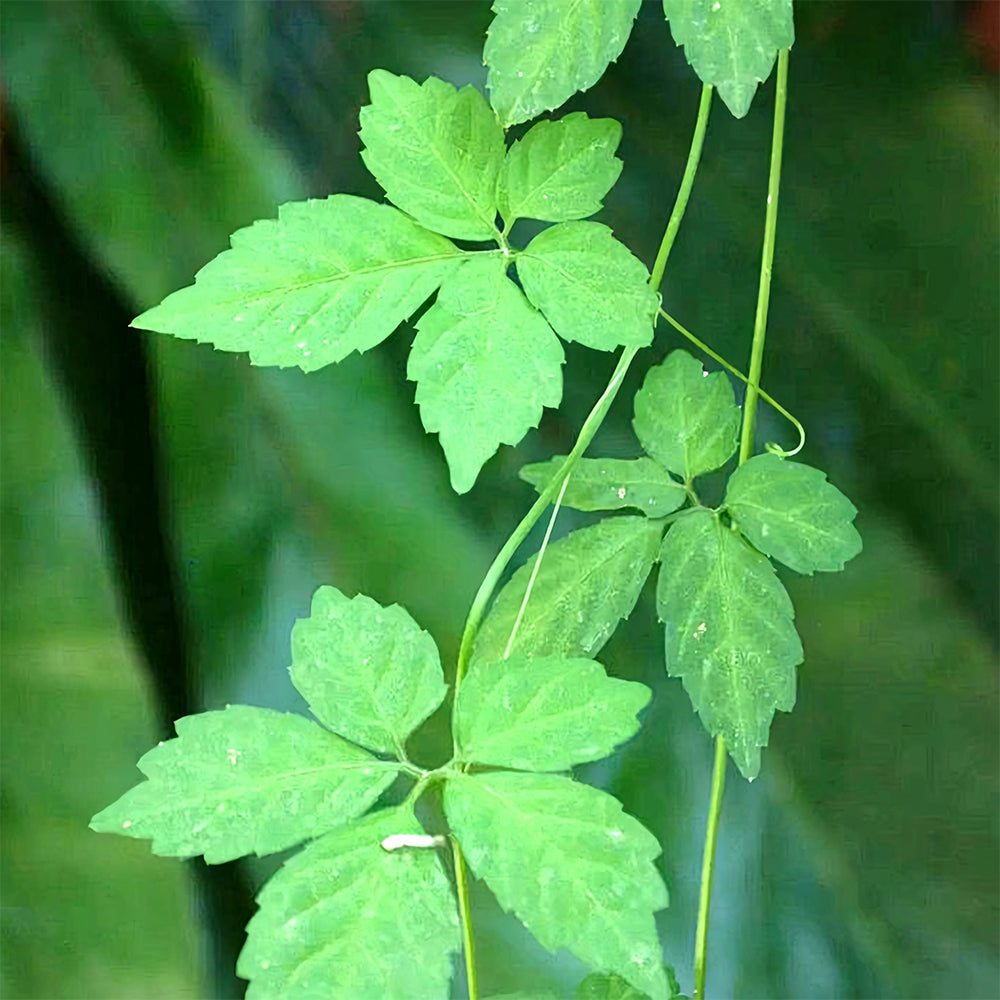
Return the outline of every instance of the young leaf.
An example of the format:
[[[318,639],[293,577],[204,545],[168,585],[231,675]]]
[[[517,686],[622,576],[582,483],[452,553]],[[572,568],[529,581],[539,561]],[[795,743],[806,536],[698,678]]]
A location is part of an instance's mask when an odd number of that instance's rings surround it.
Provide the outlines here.
[[[578,530],[548,546],[509,655],[537,657],[549,656],[588,657],[598,654],[620,620],[630,615],[657,555],[663,527],[641,516],[614,517]],[[537,556],[518,569],[497,597],[478,634],[473,660],[486,662],[502,660]]]
[[[687,60],[703,83],[715,86],[734,117],[741,118],[747,113],[758,85],[769,75],[779,49],[790,48],[794,41],[792,0],[663,0],[663,8],[676,44],[684,47]]]
[[[429,228],[452,237],[470,240],[488,240],[496,238],[496,179],[505,151],[503,131],[483,96],[470,85],[460,89],[432,76],[420,85],[410,78],[376,69],[368,77],[372,103],[360,110],[362,159],[393,203]]]
[[[221,863],[252,853],[262,855],[283,850],[362,815],[394,778],[398,767],[378,760],[301,716],[246,706],[230,706],[225,709],[181,718],[174,724],[179,737],[162,743],[142,756],[137,766],[148,778],[91,819],[91,830],[151,839],[154,854],[187,857],[203,854],[207,863]]]
[[[292,630],[292,681],[319,720],[327,727],[375,751],[401,756],[407,736],[441,704],[447,690],[434,640],[398,604],[385,608],[363,594],[350,599],[333,587],[323,585],[313,595],[310,618],[298,620]]]
[[[697,476],[720,467],[729,459],[736,449],[740,415],[729,380],[723,372],[706,374],[700,362],[683,350],[674,350],[661,364],[650,369],[634,400],[634,429],[645,451],[672,472],[682,476],[688,482]]]
[[[750,459],[736,470],[728,480],[725,505],[740,529],[758,549],[800,573],[811,574],[815,571],[837,571],[862,550],[861,537],[852,523],[857,510],[847,497],[826,480],[825,473],[809,466],[784,460],[774,454],[761,454]]]
[[[237,975],[250,980],[247,1000],[269,1000],[274,997],[303,998],[336,997],[354,1000],[404,1000],[448,996],[453,954],[460,948],[460,933],[452,892],[435,850],[425,849],[384,850],[380,842],[391,834],[424,832],[409,810],[400,808],[381,811],[322,837],[288,860],[257,896],[260,909],[247,926],[247,940],[237,964]]]
[[[348,195],[335,195],[330,198],[282,205],[277,220],[260,220],[232,235],[231,246],[199,271],[194,284],[175,292],[131,322],[131,326],[213,344],[219,350],[248,351],[252,364],[294,366],[309,372],[377,345],[418,308],[458,264],[463,253],[443,237],[424,229],[395,208]]]
[[[792,605],[770,562],[707,510],[699,510],[679,519],[667,532],[660,554],[661,566],[657,592],[657,610],[665,626],[666,667],[670,676],[681,677],[694,707],[711,736],[721,735],[743,776],[752,780],[760,771],[760,748],[767,744],[770,723],[776,709],[790,712],[795,700],[795,666],[802,661],[802,647],[794,627]]]
[[[504,128],[531,119],[543,111],[557,108],[576,92],[587,89],[599,79],[609,63],[621,55],[642,0],[577,0],[571,4],[563,0],[494,0],[493,9],[496,16],[490,26],[484,50],[484,61],[489,67],[487,86],[490,92],[490,101]]]
[[[471,776],[455,773],[444,786],[444,808],[451,829],[457,835],[472,871],[488,884],[503,908],[514,913],[546,949],[568,948],[591,968],[616,972],[655,999],[668,996],[653,913],[668,904],[667,891],[652,861],[661,853],[656,839],[637,820],[623,813],[619,802],[605,793],[561,776],[513,772],[496,772]]]
[[[562,506],[585,511],[611,510],[629,507],[640,510],[649,517],[662,517],[681,507],[688,496],[684,487],[675,481],[658,463],[647,457],[634,460],[596,459],[581,458],[574,467],[562,499]],[[546,462],[526,465],[519,472],[520,478],[532,484],[540,495],[564,462],[565,456],[556,456]]]
[[[439,433],[456,492],[463,493],[471,489],[483,464],[493,455],[501,443],[516,445],[530,428],[537,426],[544,406],[557,406],[561,400],[563,348],[545,321],[505,273],[505,261],[497,255],[480,255],[469,260],[443,285],[436,302],[420,319],[408,363],[407,376],[418,383],[416,398],[426,430]]]
[[[561,771],[586,761],[597,760],[610,754],[615,746],[631,738],[640,726],[635,715],[648,703],[652,692],[644,685],[608,677],[600,663],[592,660],[551,657],[531,659],[520,655],[499,663],[475,662],[461,686],[456,705],[456,740],[462,760],[503,767],[540,771]]]
[[[516,258],[517,271],[526,295],[542,313],[560,336],[598,350],[612,350],[621,345],[644,346],[651,342],[660,297],[648,286],[649,274],[644,265],[614,238],[609,228],[595,222],[569,222],[552,226],[536,236]]]
[[[520,217],[559,222],[582,219],[594,214],[602,208],[601,200],[616,182],[623,164],[614,154],[621,138],[621,125],[613,119],[591,119],[583,112],[575,112],[557,121],[540,121],[509,148],[499,176],[497,197],[500,213],[508,225]]]

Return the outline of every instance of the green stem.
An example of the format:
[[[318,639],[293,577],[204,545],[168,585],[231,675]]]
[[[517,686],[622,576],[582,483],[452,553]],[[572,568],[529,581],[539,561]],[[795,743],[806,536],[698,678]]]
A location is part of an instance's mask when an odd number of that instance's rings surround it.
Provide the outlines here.
[[[705,136],[713,92],[712,85],[703,85],[695,128],[684,172],[672,212],[667,224],[661,244],[651,272],[650,284],[653,289],[658,291],[661,284],[667,261],[686,209],[700,160]]]
[[[788,49],[778,53],[777,83],[764,235],[758,297],[741,433],[739,463],[743,464],[752,454],[755,416],[762,365],[774,254],[787,92]]]
[[[475,960],[475,943],[472,926],[467,869],[462,851],[457,839],[450,837],[452,849],[463,942],[463,949],[467,980],[468,1000],[478,1000],[478,978]]]
[[[630,365],[638,352],[638,346],[624,349],[609,382],[582,426],[576,442],[554,477],[514,530],[490,566],[473,600],[463,631],[456,668],[454,706],[469,666],[477,634],[486,610],[501,577],[514,554],[556,495],[560,494],[571,471],[594,437],[619,390]],[[712,87],[703,86],[695,128],[682,181],[648,282],[655,291],[659,291],[670,252],[686,208],[701,155],[711,103]],[[453,838],[457,892],[462,928],[470,1000],[477,1000],[478,990],[466,870],[460,846]],[[453,706],[452,733],[456,732]],[[454,753],[458,755],[459,749],[456,742]]]
[[[759,290],[741,432],[739,463],[744,463],[752,454],[754,419],[759,390],[774,251],[787,92],[788,52],[786,48],[778,53],[774,120]],[[716,738],[715,761],[705,842],[696,934],[694,967],[695,973],[694,997],[703,1000],[706,973],[709,914],[718,829],[725,778],[726,745],[721,736]]]
[[[709,919],[709,910],[713,880],[715,856],[725,779],[727,752],[725,742],[720,736],[716,740],[712,785],[704,848],[695,947],[694,965],[695,985],[693,997],[703,1000],[704,995],[707,955],[707,942]]]

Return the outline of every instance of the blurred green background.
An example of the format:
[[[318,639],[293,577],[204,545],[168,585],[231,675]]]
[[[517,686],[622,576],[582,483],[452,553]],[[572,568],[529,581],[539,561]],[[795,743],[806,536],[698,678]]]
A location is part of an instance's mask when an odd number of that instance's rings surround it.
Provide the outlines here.
[[[133,762],[182,714],[235,701],[301,709],[286,674],[289,629],[321,582],[406,606],[452,659],[466,608],[491,557],[532,498],[516,468],[565,449],[612,369],[612,357],[570,348],[565,404],[517,449],[503,448],[466,498],[452,496],[437,441],[423,435],[404,373],[410,327],[378,349],[315,374],[250,368],[245,358],[126,328],[130,318],[191,278],[236,230],[288,200],[342,191],[379,198],[358,157],[357,118],[371,67],[480,85],[487,2],[237,2],[6,2],[3,6],[3,235],[0,361],[3,807],[0,995],[11,998],[221,998],[241,995],[232,971],[254,887],[274,862],[219,866],[154,858],[145,844],[90,833],[88,818],[140,778]],[[709,987],[711,997],[996,998],[998,980],[998,197],[997,3],[799,2],[765,383],[809,428],[804,461],[822,467],[857,504],[866,551],[841,574],[787,579],[806,653],[795,712],[775,719],[761,779],[749,786],[729,770],[714,899]],[[613,792],[659,837],[673,906],[660,917],[664,953],[688,991],[700,855],[712,750],[679,684],[667,679],[650,594],[601,657],[612,671],[656,689],[641,735],[615,756],[580,773]],[[739,123],[716,101],[699,179],[665,279],[665,307],[741,367],[752,330],[774,81]],[[600,219],[650,264],[682,171],[700,90],[653,2],[644,4],[628,49],[597,86],[565,108],[622,119],[624,172]],[[571,995],[582,968],[564,952],[551,959],[480,892],[476,907],[484,994],[536,987]],[[629,404],[639,370],[590,453],[634,456]],[[764,408],[759,440],[792,441],[792,431]],[[645,358],[651,364],[680,342],[664,327]],[[418,754],[435,755],[442,733],[432,728]]]

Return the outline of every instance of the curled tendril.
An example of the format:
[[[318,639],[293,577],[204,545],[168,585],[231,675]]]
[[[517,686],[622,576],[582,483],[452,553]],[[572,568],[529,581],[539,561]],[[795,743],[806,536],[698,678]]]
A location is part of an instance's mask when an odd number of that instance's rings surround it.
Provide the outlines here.
[[[798,454],[804,446],[806,438],[805,430],[800,421],[762,389],[758,387],[759,395],[795,427],[799,436],[799,442],[793,450],[785,450],[776,443],[770,442],[765,443],[765,451],[786,458]],[[699,349],[715,360],[728,371],[746,384],[748,383],[748,378],[690,332],[664,310],[660,308],[658,313],[679,332]]]

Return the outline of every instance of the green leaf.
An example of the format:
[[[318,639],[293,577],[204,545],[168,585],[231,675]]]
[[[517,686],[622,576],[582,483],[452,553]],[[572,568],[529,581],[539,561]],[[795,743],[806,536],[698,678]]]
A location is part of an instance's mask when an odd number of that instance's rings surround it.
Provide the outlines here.
[[[857,511],[849,499],[828,481],[824,472],[809,466],[784,460],[774,454],[761,454],[750,459],[736,470],[728,480],[725,505],[740,529],[758,549],[800,573],[811,574],[815,571],[837,571],[862,550],[861,537],[852,523]]]
[[[313,595],[310,618],[297,620],[292,631],[292,681],[319,720],[330,729],[372,750],[401,757],[406,739],[441,703],[447,691],[436,646],[430,635],[419,628],[407,612],[397,604],[385,608],[363,594],[350,599],[332,586],[321,586]]]
[[[760,771],[760,748],[767,744],[770,723],[776,709],[790,712],[795,700],[795,666],[802,661],[802,647],[794,627],[792,605],[770,562],[704,508],[681,518],[667,531],[660,554],[661,567],[657,592],[658,615],[665,624],[667,672],[672,676],[681,677],[694,707],[711,736],[721,735],[743,776],[752,780]]]
[[[517,272],[527,297],[538,308],[561,337],[598,350],[612,350],[621,345],[644,346],[651,342],[660,297],[648,286],[649,274],[644,265],[614,238],[609,228],[595,222],[569,222],[552,226],[536,236],[516,258]]]
[[[372,103],[360,110],[362,159],[393,203],[430,229],[460,239],[487,240],[496,238],[496,180],[505,152],[503,131],[484,97],[470,85],[459,89],[433,76],[420,85],[410,78],[375,69],[368,76]]]
[[[355,818],[369,808],[396,775],[397,766],[378,760],[301,716],[246,706],[229,706],[224,710],[183,717],[174,724],[179,737],[162,743],[142,756],[137,766],[148,778],[91,819],[90,829],[152,840],[153,853],[188,858],[202,853],[208,863],[222,863],[250,853],[261,855],[281,851]]]
[[[621,977],[615,974],[599,973],[592,973],[582,980],[576,991],[575,1000],[649,1000],[648,995],[637,990]],[[663,967],[667,978],[669,991],[668,996],[673,1000],[687,1000],[681,993],[673,967],[667,965]]]
[[[683,350],[674,350],[661,364],[650,369],[634,400],[634,429],[645,451],[672,472],[682,476],[688,482],[697,476],[721,467],[735,452],[740,419],[731,384],[723,372],[706,374],[700,362]]]
[[[266,883],[258,898],[260,908],[247,927],[247,940],[237,964],[237,974],[250,980],[247,1000],[278,998],[343,998],[353,1000],[411,1000],[448,996],[454,954],[461,945],[453,894],[435,850],[405,848],[387,852],[380,844],[387,835],[425,832],[407,808],[383,810],[317,840],[295,855]]]
[[[638,509],[650,517],[663,517],[683,505],[688,496],[684,487],[671,478],[661,465],[649,458],[644,457],[634,460],[580,458],[574,467],[562,499],[562,506],[585,511],[611,510],[629,507]],[[556,456],[546,462],[526,465],[519,472],[520,478],[530,483],[541,494],[562,465],[566,456]]]
[[[644,685],[608,677],[601,665],[594,660],[548,657],[531,659],[520,655],[498,663],[475,662],[461,686],[456,705],[456,740],[462,760],[524,770],[561,771],[580,763],[606,757],[619,744],[631,738],[640,727],[635,715],[650,701],[651,691]]]
[[[575,112],[557,121],[540,121],[509,148],[499,176],[497,197],[500,213],[508,226],[520,217],[559,222],[582,219],[594,214],[602,208],[602,199],[614,185],[622,169],[622,162],[614,155],[621,138],[621,125],[613,119],[591,119],[583,112]]]
[[[471,489],[481,468],[502,443],[516,445],[539,422],[544,406],[558,407],[562,394],[563,348],[545,321],[505,273],[506,263],[498,254],[472,257],[444,283],[435,304],[419,320],[406,375],[418,383],[416,397],[425,429],[439,434],[456,492],[463,493]]]
[[[487,86],[490,92],[490,101],[504,128],[531,119],[543,111],[557,108],[576,92],[590,88],[601,76],[609,63],[620,55],[630,34],[641,0],[529,0],[494,0],[493,9],[496,16],[490,26],[484,50],[484,61],[489,67]]]
[[[636,989],[620,976],[606,973],[592,973],[582,980],[577,989],[574,1000],[649,1000],[648,994]]]
[[[792,0],[663,0],[663,8],[676,44],[684,47],[687,60],[703,83],[714,86],[733,115],[741,119],[748,111],[758,84],[768,77],[779,49],[790,48],[794,41]]]
[[[172,294],[134,320],[132,326],[213,344],[217,349],[248,352],[254,365],[297,366],[307,372],[376,346],[419,307],[458,264],[462,253],[444,237],[431,233],[394,208],[347,195],[281,205],[278,220],[260,220],[232,235],[231,246],[198,272],[195,283]]]
[[[522,620],[510,650],[510,656],[540,656],[589,657],[597,654],[620,621],[631,613],[656,558],[663,527],[643,517],[627,516],[606,519],[572,533],[547,547]],[[511,632],[522,602],[537,555],[518,570],[500,592],[483,623],[475,645],[474,660],[490,662],[503,659]]]
[[[667,891],[652,861],[661,853],[656,838],[636,820],[623,812],[619,802],[606,793],[561,776],[511,772],[496,772],[472,776],[450,775],[444,790],[444,808],[450,827],[457,836],[472,871],[488,885],[504,909],[513,911],[546,949],[568,948],[590,967],[619,973],[635,986],[660,999],[668,994],[653,914],[668,905]]]

